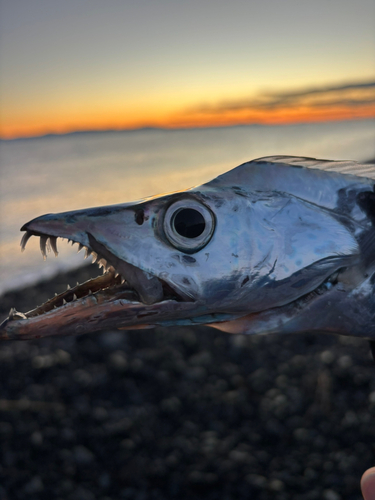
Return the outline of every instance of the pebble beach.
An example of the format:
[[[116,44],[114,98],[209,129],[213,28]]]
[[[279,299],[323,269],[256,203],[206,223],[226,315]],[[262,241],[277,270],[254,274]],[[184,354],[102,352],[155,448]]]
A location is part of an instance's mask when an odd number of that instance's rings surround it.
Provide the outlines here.
[[[150,331],[105,331],[87,336],[44,339],[39,341],[5,342],[0,345],[1,392],[0,399],[0,498],[4,500],[32,499],[105,500],[123,499],[140,500],[185,499],[228,500],[236,499],[361,500],[359,484],[362,473],[375,462],[375,366],[366,340],[320,335],[260,336],[234,336],[206,328],[158,328]],[[87,266],[76,272],[61,274],[50,281],[4,295],[1,302],[1,321],[12,307],[24,312],[66,288],[66,284],[84,280],[97,273],[97,266]]]

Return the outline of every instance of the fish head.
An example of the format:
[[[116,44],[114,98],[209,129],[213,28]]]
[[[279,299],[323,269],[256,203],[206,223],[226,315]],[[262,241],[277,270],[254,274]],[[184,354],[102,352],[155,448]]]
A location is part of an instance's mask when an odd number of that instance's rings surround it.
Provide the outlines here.
[[[13,312],[0,330],[3,338],[26,338],[59,334],[81,334],[107,328],[145,328],[157,325],[208,324],[231,332],[256,333],[306,331],[318,324],[320,331],[333,331],[332,321],[337,321],[336,333],[347,333],[347,322],[338,320],[342,307],[337,305],[335,314],[326,311],[327,321],[314,319],[318,306],[343,303],[358,286],[372,286],[368,272],[363,263],[361,238],[372,231],[372,224],[359,202],[343,204],[343,195],[355,191],[357,198],[373,184],[355,178],[273,162],[258,161],[245,164],[202,186],[184,191],[131,203],[46,215],[37,218],[24,225],[23,247],[30,236],[39,236],[43,255],[48,242],[56,251],[56,238],[66,238],[85,248],[105,270],[104,275],[67,291],[26,314]]]

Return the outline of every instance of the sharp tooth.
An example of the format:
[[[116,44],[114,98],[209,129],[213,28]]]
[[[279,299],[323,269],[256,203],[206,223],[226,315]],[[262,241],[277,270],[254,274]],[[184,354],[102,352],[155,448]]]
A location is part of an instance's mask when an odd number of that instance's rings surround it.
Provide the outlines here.
[[[92,292],[90,288],[88,294],[88,295],[92,295]]]
[[[79,282],[77,280],[76,285],[77,286],[79,286]]]
[[[26,245],[28,241],[32,235],[33,234],[27,231],[25,231],[27,232],[23,235],[20,243],[22,253],[25,249]]]
[[[26,315],[22,313],[17,311],[15,308],[11,308],[9,314],[8,320],[10,321],[23,319],[27,319]]]
[[[84,257],[85,259],[89,257],[90,256],[92,252],[89,248],[85,248],[85,257]]]
[[[40,239],[40,249],[43,256],[43,258],[45,261],[47,257],[46,250],[46,244],[48,237],[46,236],[41,236]]]
[[[94,252],[92,252],[92,256],[93,258],[92,262],[93,264],[97,262],[98,260],[99,259],[100,259],[98,255]]]
[[[120,275],[119,274],[117,271],[115,274],[115,278],[116,278]]]
[[[67,284],[67,290],[70,290],[71,288],[69,284]]]
[[[75,294],[73,294],[73,301],[77,300],[77,295]]]
[[[67,303],[65,299],[63,299],[63,305],[66,305]]]
[[[57,239],[58,238],[54,236],[50,236],[49,239],[52,250],[53,251],[55,256],[57,257],[58,256],[57,243],[56,245]]]
[[[104,274],[107,269],[107,261],[105,259],[101,258],[97,263],[100,269],[101,268],[103,267],[103,272]]]
[[[56,309],[57,309],[57,306],[55,304],[53,308]]]

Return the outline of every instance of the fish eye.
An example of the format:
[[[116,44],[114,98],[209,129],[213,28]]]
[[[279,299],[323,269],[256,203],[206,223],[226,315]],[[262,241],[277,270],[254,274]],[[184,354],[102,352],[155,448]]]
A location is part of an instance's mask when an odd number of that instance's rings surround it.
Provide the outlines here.
[[[192,253],[196,252],[202,248],[208,243],[212,236],[214,228],[214,217],[211,211],[205,206],[194,200],[180,200],[172,204],[166,211],[164,222],[164,228],[165,234],[172,245],[178,249],[188,253]]]
[[[194,209],[190,208],[184,208],[177,211],[174,215],[172,223],[176,232],[181,236],[188,238],[196,238],[202,234],[204,230],[205,226],[205,221],[203,215],[198,211]]]

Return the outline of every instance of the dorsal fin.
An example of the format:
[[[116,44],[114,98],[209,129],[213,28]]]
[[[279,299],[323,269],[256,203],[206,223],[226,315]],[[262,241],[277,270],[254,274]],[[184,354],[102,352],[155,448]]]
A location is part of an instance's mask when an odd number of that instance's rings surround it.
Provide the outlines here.
[[[366,163],[362,163],[354,161],[348,160],[333,161],[331,160],[317,159],[305,157],[285,156],[279,155],[281,156],[273,156],[265,157],[254,160],[256,162],[284,163],[290,165],[325,170],[339,173],[348,174],[375,179],[375,158],[373,161]]]

